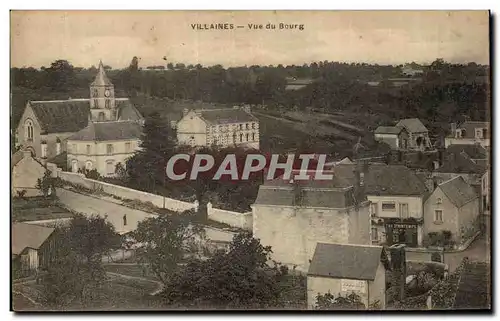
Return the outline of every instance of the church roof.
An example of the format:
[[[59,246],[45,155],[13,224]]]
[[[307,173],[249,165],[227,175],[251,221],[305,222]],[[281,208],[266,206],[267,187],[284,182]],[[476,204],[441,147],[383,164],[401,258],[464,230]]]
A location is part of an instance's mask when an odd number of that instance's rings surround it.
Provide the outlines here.
[[[143,120],[143,117],[128,98],[118,98],[115,100],[117,111],[118,109],[118,119],[124,121],[132,121]]]
[[[95,79],[92,83],[91,86],[112,86],[112,84],[105,72],[104,67],[102,63],[102,61],[100,61],[98,69],[98,74],[97,74]]]
[[[75,134],[68,138],[68,140],[79,141],[110,141],[123,140],[140,139],[142,134],[142,126],[136,122],[130,121],[112,121],[108,122],[92,122],[86,127]]]
[[[78,131],[88,125],[89,111],[89,99],[74,99],[72,100],[42,101],[30,101],[29,103],[41,127],[43,133],[51,133],[74,132]]]
[[[42,134],[49,133],[77,132],[87,126],[90,112],[89,99],[70,99],[68,100],[40,101],[30,101],[29,103],[42,129]],[[118,120],[123,121],[136,121],[143,120],[143,117],[128,98],[116,98],[116,106],[118,113]]]

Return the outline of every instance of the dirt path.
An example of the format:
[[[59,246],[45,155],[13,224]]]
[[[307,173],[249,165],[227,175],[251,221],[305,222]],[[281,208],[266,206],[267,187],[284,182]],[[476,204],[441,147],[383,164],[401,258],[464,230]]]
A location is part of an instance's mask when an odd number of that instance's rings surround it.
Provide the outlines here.
[[[157,284],[157,289],[149,293],[149,295],[153,296],[158,294],[159,293],[164,289],[163,284],[159,281],[154,280],[146,278],[128,275],[118,273],[110,272],[106,272],[106,274],[111,276],[132,280],[144,281]]]

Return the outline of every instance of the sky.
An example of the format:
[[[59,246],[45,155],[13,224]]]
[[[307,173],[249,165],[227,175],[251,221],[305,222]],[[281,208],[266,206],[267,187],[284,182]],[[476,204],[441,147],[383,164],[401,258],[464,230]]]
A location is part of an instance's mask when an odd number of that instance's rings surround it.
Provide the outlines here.
[[[407,62],[428,63],[438,58],[454,63],[472,62],[489,64],[489,13],[485,11],[210,11],[11,11],[11,67],[34,67],[49,66],[55,59],[66,59],[75,66],[86,67],[97,65],[100,60],[114,68],[122,68],[129,65],[133,56],[140,57],[140,66],[164,65],[168,62],[191,64],[234,66],[253,65],[285,65],[309,63],[315,61],[337,61],[388,64],[403,64]],[[192,24],[214,24],[218,23],[234,24],[233,30],[193,30]],[[280,23],[291,25],[302,24],[304,29],[279,29]],[[262,24],[264,29],[250,30],[248,24]],[[265,29],[268,23],[276,25],[276,29]]]

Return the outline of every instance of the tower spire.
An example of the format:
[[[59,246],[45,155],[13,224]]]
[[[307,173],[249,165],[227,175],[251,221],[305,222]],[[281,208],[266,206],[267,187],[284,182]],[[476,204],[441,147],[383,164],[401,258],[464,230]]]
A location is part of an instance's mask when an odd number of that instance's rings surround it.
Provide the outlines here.
[[[107,77],[102,60],[100,60],[98,68],[98,72],[94,81],[92,84],[92,86],[111,86],[112,84],[108,77]]]

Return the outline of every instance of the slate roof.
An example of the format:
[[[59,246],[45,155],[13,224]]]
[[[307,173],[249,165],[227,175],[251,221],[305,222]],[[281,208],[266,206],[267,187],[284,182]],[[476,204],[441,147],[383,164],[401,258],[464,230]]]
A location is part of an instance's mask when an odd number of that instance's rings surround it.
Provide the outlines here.
[[[128,121],[139,121],[144,119],[142,115],[140,113],[128,98],[116,98],[115,101],[116,107],[118,111],[118,120]]]
[[[238,108],[239,109],[233,108],[229,108],[225,109],[214,109],[210,110],[208,109],[200,111],[201,117],[208,122],[212,124],[221,124],[242,123],[258,121],[256,117],[242,109]]]
[[[436,168],[436,172],[443,173],[451,173],[474,174],[482,174],[488,169],[483,165],[485,164],[480,162],[478,163],[474,162],[468,154],[464,152],[447,153],[444,157],[442,166],[437,169]]]
[[[76,132],[87,126],[90,112],[89,99],[73,99],[71,100],[43,101],[30,101],[29,103],[41,127],[42,133],[51,133]]]
[[[69,100],[45,101],[30,101],[29,103],[42,129],[42,133],[51,133],[76,132],[86,127],[88,123],[90,112],[90,108],[89,99],[71,99]],[[119,120],[129,120],[137,121],[144,120],[142,116],[128,98],[116,98],[116,104]]]
[[[68,138],[68,140],[85,141],[112,141],[117,140],[140,139],[142,135],[142,126],[136,122],[130,121],[115,121],[111,122],[99,122],[91,123],[85,128]]]
[[[382,260],[382,256],[385,255],[383,247],[379,246],[337,244],[317,243],[315,251],[308,272],[308,276],[315,276],[335,278],[365,280],[374,280],[375,278],[377,269]]]
[[[464,179],[460,176],[457,177],[442,183],[438,186],[452,203],[459,208],[471,201],[479,197],[478,195],[473,187],[466,183]]]
[[[415,173],[414,171],[403,165],[389,165],[378,163],[376,164],[368,164],[364,176],[365,193],[368,195],[386,195],[395,196],[399,195],[404,196],[423,196],[427,191],[425,184]],[[338,175],[345,177],[351,177],[352,181],[354,178],[354,165],[343,164],[339,164],[332,169]]]
[[[402,127],[390,126],[381,126],[377,127],[374,133],[377,134],[393,134],[397,135],[401,132],[403,128]]]
[[[346,179],[342,177],[336,176],[331,180],[295,180],[292,182],[285,180],[281,177],[264,183],[259,188],[258,194],[254,204],[259,205],[293,206],[306,207],[343,208],[352,206],[355,204],[353,184],[354,174],[352,178]],[[292,178],[300,172],[296,169],[292,174]],[[308,171],[309,175],[315,171]]]
[[[112,86],[112,84],[106,74],[103,66],[102,61],[100,61],[98,69],[98,72],[95,79],[91,84],[91,86]]]
[[[456,153],[465,152],[470,158],[475,159],[488,159],[487,150],[479,144],[453,144],[447,147],[446,149],[446,153]]]
[[[428,130],[418,118],[410,118],[408,119],[403,119],[398,122],[396,126],[398,127],[402,127],[406,128],[407,131],[413,133],[424,132],[428,132]]]
[[[28,248],[39,249],[40,247],[48,238],[54,231],[56,229],[47,227],[24,223],[13,223],[11,230],[11,238],[12,242],[11,245],[12,253],[16,255],[20,254],[24,249]]]

